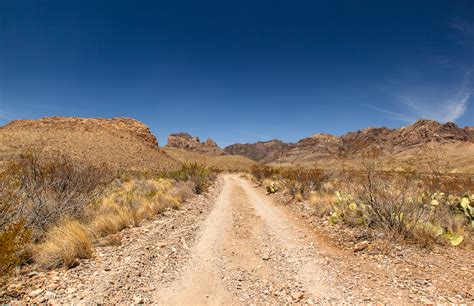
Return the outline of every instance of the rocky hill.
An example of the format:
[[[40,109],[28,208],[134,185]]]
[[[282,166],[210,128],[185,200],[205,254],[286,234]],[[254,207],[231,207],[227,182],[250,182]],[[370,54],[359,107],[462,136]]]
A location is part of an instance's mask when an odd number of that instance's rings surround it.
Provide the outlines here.
[[[474,155],[474,127],[461,128],[451,122],[443,124],[432,120],[420,120],[411,125],[396,129],[384,128],[370,128],[348,133],[340,137],[327,134],[318,134],[302,139],[296,143],[285,143],[278,141],[259,142],[252,144],[235,144],[225,148],[226,152],[233,154],[239,154],[260,162],[284,165],[307,165],[314,164],[328,166],[332,164],[339,158],[353,159],[375,149],[385,157],[405,159],[416,154],[430,154],[433,150],[433,146],[437,146],[436,153],[447,155],[447,159],[455,161],[455,168],[473,167]]]
[[[223,150],[210,138],[203,142],[200,141],[199,137],[194,137],[187,133],[176,133],[168,135],[168,140],[167,147],[177,148],[189,151],[196,153],[203,154],[210,156],[218,156],[227,155],[227,153]]]
[[[38,120],[15,120],[0,128],[0,161],[8,160],[20,152],[33,151],[41,151],[48,154],[60,153],[68,155],[77,160],[95,164],[103,163],[124,168],[136,169],[140,168],[155,169],[177,167],[179,163],[159,149],[157,140],[146,125],[136,120],[128,118],[88,118],[66,117],[46,117]]]
[[[274,139],[269,141],[259,142],[252,144],[235,144],[225,147],[224,150],[226,152],[233,155],[240,155],[245,156],[255,161],[264,162],[264,163],[273,161],[281,157],[283,153],[287,151],[290,145],[279,140]]]

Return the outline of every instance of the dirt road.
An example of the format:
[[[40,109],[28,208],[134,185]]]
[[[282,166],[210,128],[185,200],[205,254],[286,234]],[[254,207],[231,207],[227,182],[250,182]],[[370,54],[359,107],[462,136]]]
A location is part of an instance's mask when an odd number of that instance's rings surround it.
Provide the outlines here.
[[[400,260],[393,262],[388,257],[374,263],[338,248],[321,238],[316,228],[311,226],[288,208],[277,204],[261,190],[235,173],[222,176],[206,196],[199,196],[188,202],[179,210],[168,211],[165,215],[140,227],[127,229],[121,233],[121,245],[98,247],[96,257],[82,262],[78,267],[62,272],[54,271],[42,276],[33,276],[32,290],[44,289],[39,295],[26,301],[60,303],[156,303],[170,305],[276,303],[379,302],[403,302],[439,300],[447,301],[437,293],[435,285],[442,286],[443,282],[436,283],[399,267]]]
[[[318,257],[314,256],[320,246],[309,240],[304,232],[295,223],[245,180],[234,175],[229,175],[224,178],[225,184],[213,210],[203,225],[201,234],[185,273],[165,290],[158,291],[156,297],[161,303],[170,304],[223,304],[254,301],[289,302],[304,300],[312,302],[328,301],[339,295],[336,283],[330,274],[321,269]]]

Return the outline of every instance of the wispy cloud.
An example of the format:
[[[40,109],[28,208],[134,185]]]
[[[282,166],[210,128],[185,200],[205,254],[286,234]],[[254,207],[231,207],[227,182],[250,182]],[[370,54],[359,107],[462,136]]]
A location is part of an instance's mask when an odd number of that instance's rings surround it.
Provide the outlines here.
[[[17,119],[17,117],[11,114],[6,113],[2,111],[0,111],[0,119],[6,120],[8,121]]]
[[[415,117],[399,113],[381,108],[373,106],[374,105],[368,105],[375,110],[385,114],[394,119],[406,122],[412,122],[416,121],[416,118]]]
[[[470,81],[471,72],[467,72],[465,77],[459,89],[454,96],[448,97],[438,101],[423,102],[413,97],[407,97],[401,101],[409,108],[411,112],[423,118],[432,119],[444,122],[455,121],[463,115],[466,111],[471,94]]]
[[[463,19],[460,19],[458,18],[451,23],[451,28],[452,28],[462,33],[470,36],[474,36],[474,23],[468,21]]]
[[[389,116],[394,119],[407,122],[412,122],[422,118],[425,119],[431,119],[443,122],[455,121],[464,115],[468,107],[469,101],[472,95],[471,76],[471,72],[467,72],[457,91],[450,95],[442,97],[438,96],[435,101],[433,95],[427,97],[420,94],[410,93],[412,94],[399,95],[398,99],[406,112],[394,111],[377,107],[371,106],[372,108]]]

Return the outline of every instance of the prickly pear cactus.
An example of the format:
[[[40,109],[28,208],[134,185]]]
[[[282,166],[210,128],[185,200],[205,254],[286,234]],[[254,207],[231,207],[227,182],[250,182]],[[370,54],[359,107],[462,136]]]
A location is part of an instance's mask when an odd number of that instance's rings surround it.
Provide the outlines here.
[[[474,204],[474,199],[471,198],[467,195],[465,195],[460,199],[459,204],[459,209],[463,211],[465,216],[471,221],[471,226],[474,226],[474,207],[471,205]]]

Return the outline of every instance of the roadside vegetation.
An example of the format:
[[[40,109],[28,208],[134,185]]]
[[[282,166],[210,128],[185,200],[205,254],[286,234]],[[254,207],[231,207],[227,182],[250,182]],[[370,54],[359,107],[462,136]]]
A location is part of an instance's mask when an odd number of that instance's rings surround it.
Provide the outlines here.
[[[136,173],[113,170],[105,165],[99,166],[82,165],[63,155],[47,156],[42,154],[29,153],[20,156],[0,170],[0,250],[0,285],[5,282],[17,266],[27,263],[33,263],[45,269],[55,268],[60,266],[71,267],[77,265],[79,259],[91,257],[94,246],[100,244],[121,244],[118,232],[128,227],[138,226],[143,220],[151,219],[167,210],[180,208],[181,203],[193,195],[205,192],[217,175],[214,171],[196,163],[183,163],[179,170],[143,173]]]
[[[280,198],[287,203],[295,203],[304,202],[310,206],[317,217],[326,218],[328,222],[337,226],[355,227],[372,234],[383,232],[389,237],[410,241],[424,247],[429,247],[438,244],[456,246],[472,242],[474,231],[474,175],[447,174],[436,160],[431,161],[430,172],[418,173],[408,162],[403,170],[399,169],[395,170],[384,168],[376,156],[369,156],[361,160],[360,171],[343,168],[331,171],[319,169],[299,168],[275,168],[262,165],[254,166],[251,173],[258,183],[266,188],[267,192],[280,194]]]

